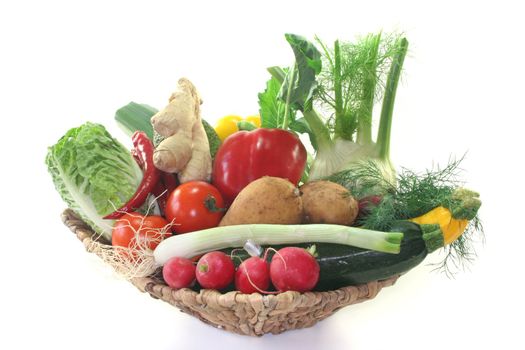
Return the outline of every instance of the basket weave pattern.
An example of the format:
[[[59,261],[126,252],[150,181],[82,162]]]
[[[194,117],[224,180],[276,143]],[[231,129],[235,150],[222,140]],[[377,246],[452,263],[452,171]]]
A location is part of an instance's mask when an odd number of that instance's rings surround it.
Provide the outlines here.
[[[198,292],[188,289],[176,290],[153,278],[132,278],[131,281],[140,291],[148,293],[154,298],[163,300],[175,306],[185,313],[192,315],[213,326],[244,335],[259,336],[269,333],[278,334],[288,330],[309,327],[344,307],[374,298],[382,288],[393,285],[399,276],[385,280],[371,282],[357,286],[349,286],[332,291],[299,293],[290,291],[274,295],[263,295],[256,293],[249,295],[234,291],[223,294],[215,290],[202,290]],[[62,220],[85,246],[87,250],[91,252],[94,232],[70,210],[66,209],[62,215]]]

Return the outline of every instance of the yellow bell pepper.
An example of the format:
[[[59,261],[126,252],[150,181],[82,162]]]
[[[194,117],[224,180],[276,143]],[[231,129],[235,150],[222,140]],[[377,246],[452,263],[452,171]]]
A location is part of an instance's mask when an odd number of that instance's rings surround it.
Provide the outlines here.
[[[258,128],[262,127],[261,126],[261,119],[259,115],[253,115],[245,118],[246,121],[250,122],[256,126]]]
[[[227,116],[220,118],[215,126],[215,130],[221,141],[224,142],[225,139],[232,134],[239,131],[238,122],[244,120],[250,122],[258,128],[260,128],[261,124],[260,117],[258,116],[249,116],[245,118],[235,115],[227,115]]]
[[[460,237],[465,230],[468,224],[469,220],[463,219],[457,219],[453,218],[451,211],[444,207],[440,206],[433,209],[425,214],[409,220],[418,224],[439,224],[442,232],[445,244],[449,244],[453,242]]]
[[[242,117],[235,115],[227,115],[227,116],[220,118],[215,126],[215,130],[222,143],[230,135],[239,130],[238,129],[237,122],[241,121]]]

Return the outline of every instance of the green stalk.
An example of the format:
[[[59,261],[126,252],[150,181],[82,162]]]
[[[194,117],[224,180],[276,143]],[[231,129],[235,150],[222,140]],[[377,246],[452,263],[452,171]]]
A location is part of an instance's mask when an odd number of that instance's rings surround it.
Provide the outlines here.
[[[439,225],[440,224],[421,224],[420,227],[422,231],[422,236],[429,254],[440,248],[445,246],[443,233]]]
[[[320,116],[311,106],[305,106],[304,110],[302,111],[303,115],[311,130],[315,138],[317,145],[318,150],[321,149],[325,149],[332,146],[332,142],[329,130]],[[266,70],[281,84],[285,81],[286,74],[282,68],[278,67],[271,67]]]
[[[377,139],[378,154],[380,159],[389,159],[390,153],[390,141],[393,110],[397,88],[401,73],[404,60],[408,47],[408,42],[406,38],[402,38],[397,42],[398,48],[397,52],[393,59],[387,79],[383,101]]]
[[[282,84],[284,82],[286,75],[286,74],[282,68],[277,66],[275,66],[267,68],[267,70],[278,82]]]
[[[286,130],[288,127],[290,111],[290,97],[292,92],[293,86],[292,82],[293,82],[297,73],[296,65],[293,65],[290,69],[290,80],[291,80],[289,84],[288,85],[288,89],[286,92],[286,99],[285,106],[286,106],[283,119],[282,128]]]
[[[180,257],[191,258],[210,251],[243,246],[247,240],[251,240],[261,245],[292,244],[316,242],[342,244],[389,253],[396,254],[400,252],[400,246],[404,234],[400,232],[387,232],[375,231],[341,225],[321,224],[297,225],[252,224],[217,227],[204,230],[191,232],[186,234],[173,236],[161,242],[154,252],[155,263],[162,265],[172,257]]]
[[[334,62],[332,59],[329,51],[325,44],[316,36],[315,37],[316,42],[320,45],[323,51],[325,56],[329,63],[333,71],[334,68]]]
[[[378,57],[381,38],[381,33],[376,35],[372,35],[368,40],[372,41],[366,63],[363,67],[365,71],[365,79],[363,83],[363,89],[361,101],[361,105],[357,112],[357,119],[358,123],[357,134],[357,143],[364,145],[372,144],[372,115],[375,98],[375,94],[377,82]]]
[[[340,47],[339,42],[337,39],[334,44],[334,80],[335,114],[335,138],[343,137],[345,128],[344,122],[343,109],[342,83],[341,78],[341,64]]]
[[[315,138],[317,146],[317,151],[323,150],[333,146],[333,142],[330,136],[330,132],[321,118],[314,108],[310,108],[303,111],[303,115]]]

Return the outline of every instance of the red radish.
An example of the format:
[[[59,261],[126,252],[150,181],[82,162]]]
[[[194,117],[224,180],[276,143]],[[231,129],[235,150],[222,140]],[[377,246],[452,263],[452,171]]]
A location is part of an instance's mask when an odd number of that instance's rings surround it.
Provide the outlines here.
[[[196,277],[198,282],[203,288],[220,290],[226,287],[233,281],[235,272],[235,267],[230,257],[222,252],[216,251],[207,253],[200,258],[197,264],[196,273]]]
[[[273,285],[280,291],[292,291],[305,292],[313,289],[318,281],[320,268],[318,263],[314,257],[305,249],[296,247],[285,247],[276,252],[272,258],[270,266],[270,275]]]
[[[235,289],[243,293],[248,294],[266,291],[269,287],[270,283],[270,279],[268,265],[265,260],[255,256],[254,256],[247,259],[240,264],[235,274]]]
[[[195,266],[193,262],[189,259],[177,257],[169,259],[163,267],[162,271],[164,279],[169,286],[176,289],[185,288],[189,287],[193,285],[195,280]]]
[[[365,214],[372,208],[379,205],[382,199],[382,197],[378,195],[371,195],[362,198],[358,200],[359,214],[363,213]]]

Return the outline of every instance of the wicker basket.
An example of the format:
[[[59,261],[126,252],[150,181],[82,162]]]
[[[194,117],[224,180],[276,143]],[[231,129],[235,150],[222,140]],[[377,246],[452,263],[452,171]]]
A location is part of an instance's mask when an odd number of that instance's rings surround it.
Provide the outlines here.
[[[177,307],[182,311],[198,318],[204,322],[221,329],[244,335],[261,336],[267,333],[278,334],[288,330],[310,327],[319,321],[324,319],[343,307],[369,300],[374,298],[382,288],[393,285],[399,276],[387,280],[370,282],[364,285],[344,287],[334,291],[301,293],[295,292],[286,292],[274,295],[244,294],[235,291],[222,294],[214,290],[202,290],[198,292],[188,289],[173,290],[160,280],[153,278],[134,278],[130,280],[140,291],[149,293],[153,298],[160,299]],[[83,243],[87,250],[91,252],[93,231],[68,208],[62,215],[63,221],[76,235]]]

